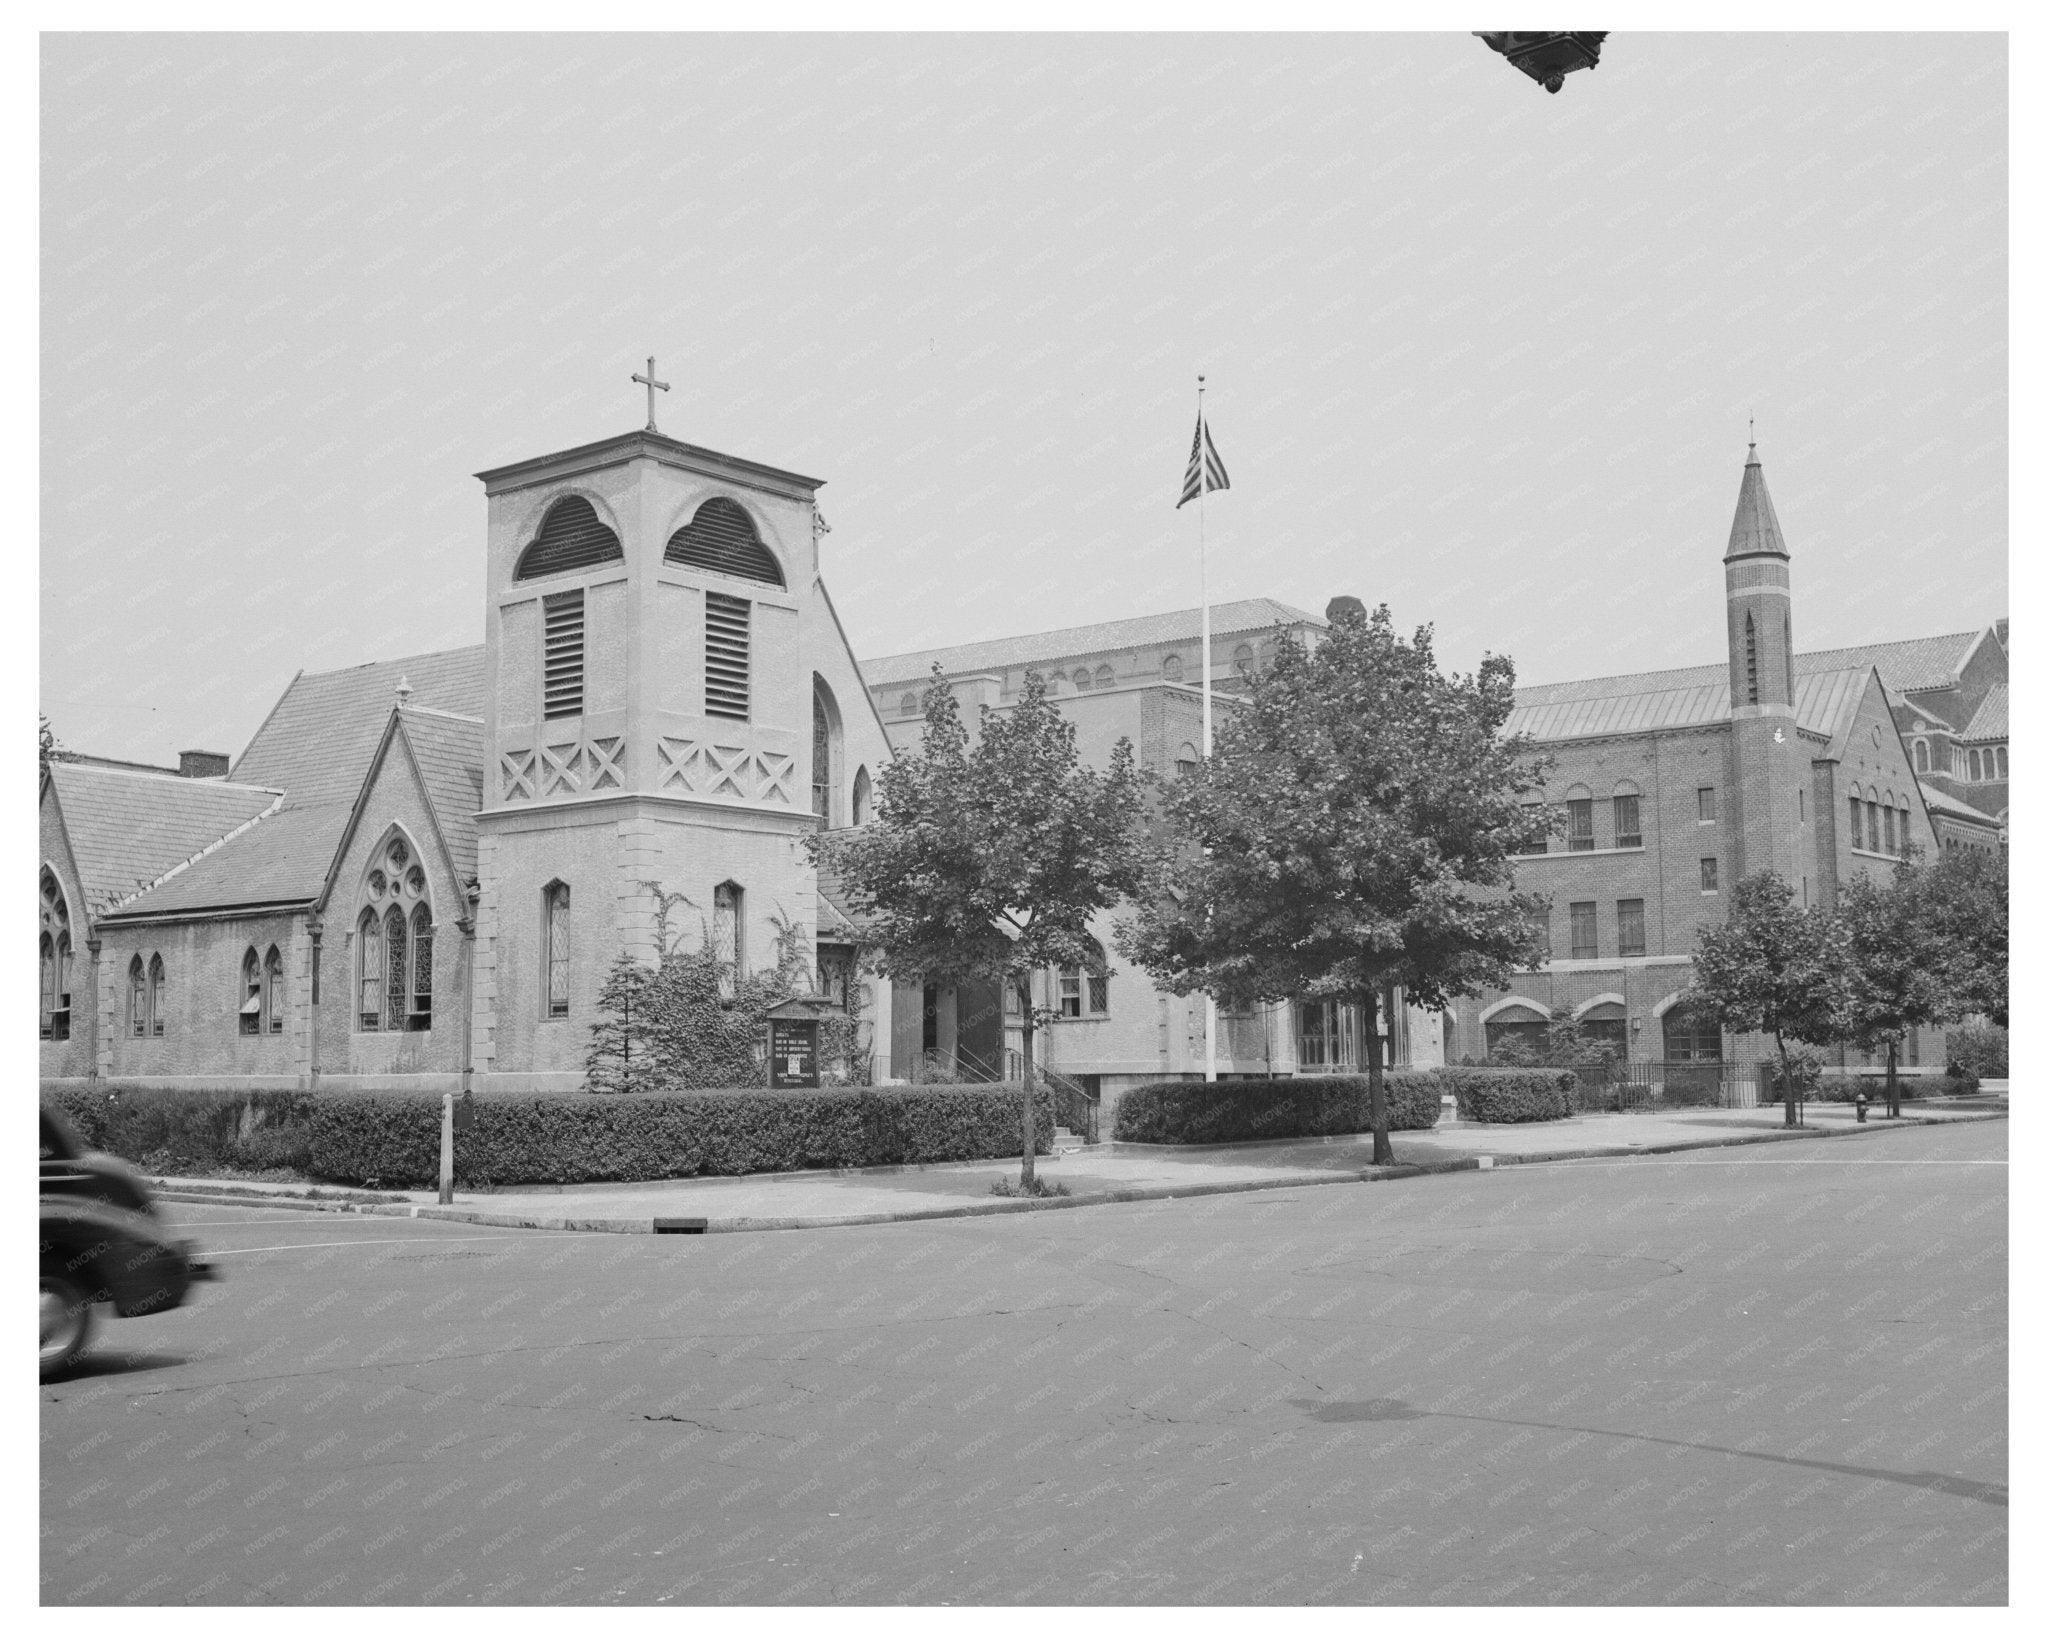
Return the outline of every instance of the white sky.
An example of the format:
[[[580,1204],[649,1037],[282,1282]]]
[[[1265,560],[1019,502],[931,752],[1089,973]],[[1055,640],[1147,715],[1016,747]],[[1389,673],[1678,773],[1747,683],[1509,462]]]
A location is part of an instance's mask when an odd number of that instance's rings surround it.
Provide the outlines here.
[[[1549,97],[1469,36],[46,36],[42,46],[41,707],[74,748],[165,762],[186,746],[239,751],[291,675],[482,639],[483,468],[640,426],[645,355],[660,358],[665,432],[826,479],[827,575],[858,652],[869,656],[1193,604],[1195,508],[1174,511],[1200,369],[1234,490],[1209,505],[1212,596],[1271,595],[1316,611],[1342,591],[1435,626],[1447,664],[1509,652],[1525,682],[1715,660],[1722,650],[1720,566],[1751,415],[1794,563],[1795,639],[1802,650],[1968,628],[2007,612],[2007,47],[2000,35],[1611,35],[1601,66]]]

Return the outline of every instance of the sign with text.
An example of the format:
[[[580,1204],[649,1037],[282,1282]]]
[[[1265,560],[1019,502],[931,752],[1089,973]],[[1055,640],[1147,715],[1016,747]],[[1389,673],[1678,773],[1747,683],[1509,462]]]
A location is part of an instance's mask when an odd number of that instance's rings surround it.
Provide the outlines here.
[[[818,1045],[818,1024],[816,1018],[770,1018],[769,1026],[770,1084],[772,1088],[816,1088],[819,1084]]]

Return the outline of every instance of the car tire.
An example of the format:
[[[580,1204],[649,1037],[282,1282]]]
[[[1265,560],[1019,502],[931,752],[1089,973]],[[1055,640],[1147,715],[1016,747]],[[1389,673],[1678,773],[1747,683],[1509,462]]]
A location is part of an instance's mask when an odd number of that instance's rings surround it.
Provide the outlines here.
[[[44,1268],[41,1274],[40,1299],[40,1374],[44,1379],[68,1369],[89,1344],[93,1327],[93,1308],[87,1294],[63,1271]]]

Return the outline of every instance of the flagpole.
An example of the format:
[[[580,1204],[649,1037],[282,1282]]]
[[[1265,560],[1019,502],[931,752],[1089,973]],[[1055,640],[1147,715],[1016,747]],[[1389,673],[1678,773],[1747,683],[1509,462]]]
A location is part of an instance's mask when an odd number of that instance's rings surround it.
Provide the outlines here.
[[[1198,375],[1197,459],[1198,463],[1198,527],[1201,609],[1201,659],[1203,731],[1203,757],[1206,762],[1213,753],[1211,614],[1206,575],[1206,504],[1208,457],[1204,408],[1205,376]],[[1205,994],[1205,1082],[1217,1081],[1217,1011],[1213,994]]]

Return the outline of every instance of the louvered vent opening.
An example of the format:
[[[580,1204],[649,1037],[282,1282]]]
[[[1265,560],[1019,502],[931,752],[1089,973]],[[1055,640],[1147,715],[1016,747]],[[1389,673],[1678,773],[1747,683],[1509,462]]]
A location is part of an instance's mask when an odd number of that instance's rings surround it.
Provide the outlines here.
[[[750,517],[738,504],[721,496],[705,501],[689,524],[672,535],[665,548],[664,561],[781,586],[785,583],[777,561],[759,539]]]
[[[581,496],[565,496],[550,509],[538,535],[522,554],[514,577],[517,581],[584,569],[612,560],[624,560],[619,537],[599,518],[590,502]]]
[[[551,719],[582,714],[583,704],[584,654],[584,595],[580,590],[544,598],[544,716]]]
[[[740,720],[749,718],[750,602],[716,593],[706,593],[706,662],[705,685],[707,714]]]

